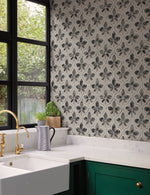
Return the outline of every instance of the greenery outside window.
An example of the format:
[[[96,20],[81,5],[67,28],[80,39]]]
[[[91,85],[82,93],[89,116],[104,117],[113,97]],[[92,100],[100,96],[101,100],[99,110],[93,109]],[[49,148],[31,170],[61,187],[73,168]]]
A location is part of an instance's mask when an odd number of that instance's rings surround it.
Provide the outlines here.
[[[49,0],[1,0],[0,7],[0,110],[7,109],[11,110],[18,115],[19,123],[27,127],[34,127],[36,122],[34,115],[37,112],[41,112],[45,111],[46,104],[50,99],[50,28],[50,13]],[[0,117],[0,129],[8,129],[15,128],[15,122],[10,115],[1,114]]]

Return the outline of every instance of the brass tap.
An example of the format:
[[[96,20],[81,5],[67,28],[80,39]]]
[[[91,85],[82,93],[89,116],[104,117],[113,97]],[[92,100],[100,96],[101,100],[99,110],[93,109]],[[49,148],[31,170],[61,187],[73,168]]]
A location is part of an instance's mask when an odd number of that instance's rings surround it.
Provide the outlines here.
[[[17,117],[16,114],[9,110],[2,110],[1,112],[0,110],[0,114],[5,113],[9,113],[10,114],[15,118],[16,122],[17,136],[17,143],[15,149],[15,154],[18,154],[16,155],[20,154],[20,153],[23,149],[23,147],[19,147],[18,140],[18,136],[20,128],[21,129],[25,129],[25,130],[27,134],[28,139],[29,137],[29,132],[28,131],[25,127],[21,126],[23,127],[19,127],[19,122]]]
[[[3,137],[7,134],[3,133],[1,134],[0,135],[2,136],[1,139],[0,147],[1,145],[0,157],[4,156],[3,155],[3,154],[5,147],[5,137]]]
[[[27,138],[29,138],[29,133],[27,129],[24,127],[23,126],[19,127],[19,129],[17,131],[17,142],[15,150],[15,154],[20,154],[20,153],[23,149],[23,147],[19,147],[18,141],[18,137],[19,131],[20,129],[24,129],[25,130],[27,134]]]

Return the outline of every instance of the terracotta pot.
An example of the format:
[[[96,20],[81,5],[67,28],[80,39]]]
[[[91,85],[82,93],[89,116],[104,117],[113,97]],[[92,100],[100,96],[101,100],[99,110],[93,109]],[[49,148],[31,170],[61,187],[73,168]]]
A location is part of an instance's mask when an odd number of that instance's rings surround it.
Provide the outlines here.
[[[46,119],[46,125],[47,125],[54,128],[60,128],[61,126],[61,117],[59,116],[47,116]]]

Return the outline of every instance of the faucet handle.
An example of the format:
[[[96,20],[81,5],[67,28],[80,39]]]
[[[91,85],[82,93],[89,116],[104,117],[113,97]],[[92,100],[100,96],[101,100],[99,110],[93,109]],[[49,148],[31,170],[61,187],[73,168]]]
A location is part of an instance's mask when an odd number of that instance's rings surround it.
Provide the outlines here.
[[[0,157],[4,156],[3,155],[3,154],[5,147],[5,137],[3,137],[7,134],[3,133],[1,134],[0,135],[2,135],[1,139],[1,143],[0,144],[1,146]]]
[[[8,135],[5,133],[0,133],[0,135],[4,136],[2,135]]]
[[[21,144],[21,148],[24,148],[24,144]]]
[[[1,133],[0,135],[2,136],[1,139],[4,144],[5,142],[5,135],[8,135],[4,133]]]
[[[17,143],[15,150],[15,154],[19,155],[22,150],[23,152],[23,147],[19,147],[19,145]]]

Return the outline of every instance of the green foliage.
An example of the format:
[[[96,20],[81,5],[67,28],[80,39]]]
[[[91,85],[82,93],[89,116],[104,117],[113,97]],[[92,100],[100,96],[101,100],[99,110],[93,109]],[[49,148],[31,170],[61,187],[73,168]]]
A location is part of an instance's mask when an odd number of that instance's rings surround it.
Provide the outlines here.
[[[47,103],[46,108],[46,115],[49,116],[60,116],[60,111],[59,110],[53,101],[51,101]]]
[[[17,11],[18,15],[18,36],[21,37],[38,40],[44,41],[47,39],[45,38],[46,26],[45,28],[46,20],[45,15],[46,11],[45,6],[33,2],[22,0],[17,0],[18,7]]]
[[[7,109],[7,92],[6,94],[7,90],[7,87],[4,85],[0,85],[0,111],[6,109]],[[4,126],[7,125],[7,114],[1,114],[0,117],[0,126]]]
[[[7,44],[5,43],[0,42],[0,80],[6,80],[7,78]]]
[[[23,43],[18,42],[18,80],[22,81],[45,82],[46,74],[46,47],[33,44]],[[40,5],[32,2],[22,0],[18,0],[18,36],[37,40],[44,41],[46,40],[45,36],[46,26],[46,13],[45,6]],[[18,89],[18,91],[19,95],[23,98],[29,96],[27,97],[34,98],[43,99],[45,98],[45,93],[43,93],[43,88],[41,87],[34,87],[34,90],[33,90],[29,92],[27,88],[25,86],[23,90]]]
[[[5,0],[1,0],[0,3],[0,30],[5,31],[7,30],[7,1]]]
[[[35,113],[35,119],[40,120],[38,121],[42,121],[46,120],[46,113],[44,112],[38,112],[40,113]]]

